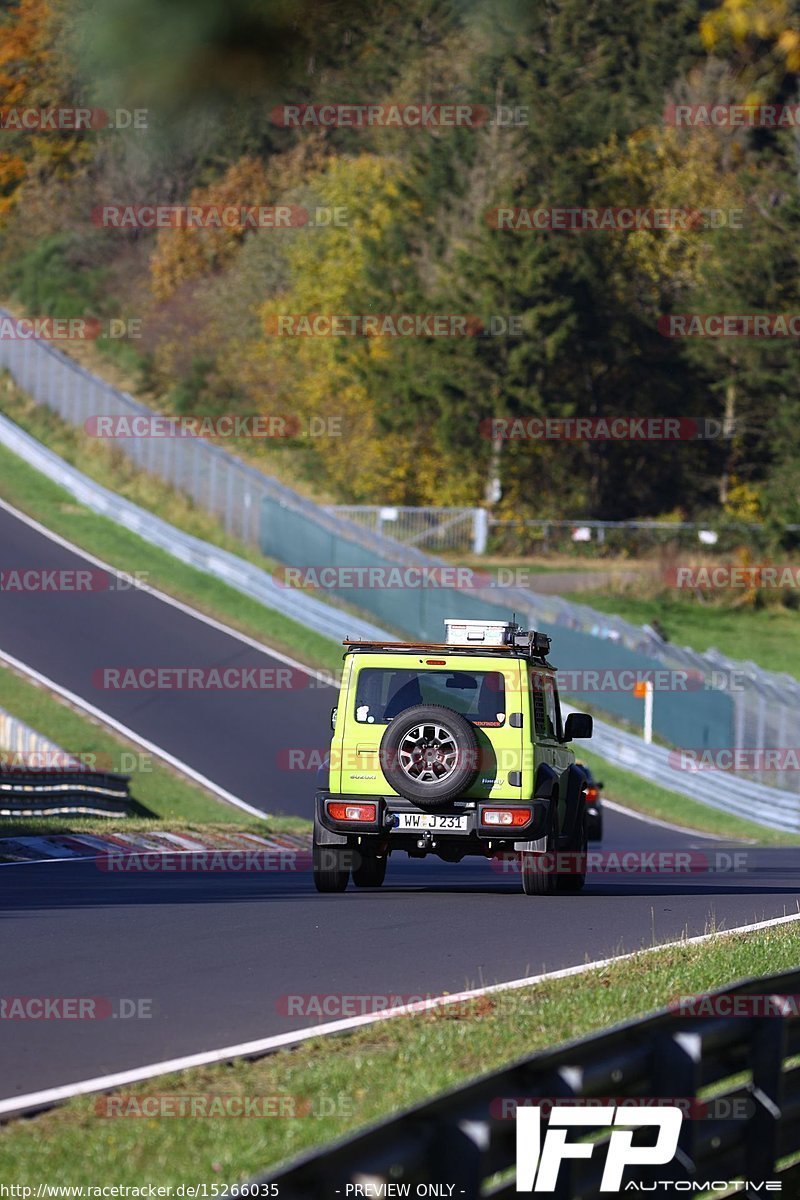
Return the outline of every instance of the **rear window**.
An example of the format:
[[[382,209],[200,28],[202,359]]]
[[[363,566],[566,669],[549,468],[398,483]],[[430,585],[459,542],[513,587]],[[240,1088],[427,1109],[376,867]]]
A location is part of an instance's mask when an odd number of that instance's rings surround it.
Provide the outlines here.
[[[386,724],[406,709],[418,704],[442,705],[460,713],[477,726],[498,727],[505,723],[505,687],[502,671],[481,672],[458,670],[426,670],[411,668],[364,668],[359,672],[355,700],[355,720],[367,724]]]

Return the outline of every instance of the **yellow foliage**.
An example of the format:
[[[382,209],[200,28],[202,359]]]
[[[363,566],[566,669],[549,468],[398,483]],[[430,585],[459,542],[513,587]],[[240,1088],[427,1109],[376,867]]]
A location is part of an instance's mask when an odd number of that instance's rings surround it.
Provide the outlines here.
[[[151,285],[154,296],[160,300],[165,300],[184,284],[226,264],[230,260],[247,232],[246,228],[188,228],[161,229],[150,264]],[[242,207],[269,205],[271,189],[266,170],[260,161],[250,158],[242,158],[232,165],[218,181],[208,187],[193,189],[187,204],[194,206],[204,205]]]
[[[617,263],[626,276],[630,271],[652,283],[654,299],[660,287],[677,293],[695,283],[714,252],[713,241],[704,234],[712,220],[744,222],[745,199],[734,168],[736,162],[724,134],[712,128],[697,128],[687,132],[667,125],[644,128],[621,144],[615,136],[591,156],[611,197],[618,197],[617,202],[660,210],[681,210],[686,215],[684,228],[674,219],[675,228],[641,229],[615,235]]]
[[[60,25],[67,17],[67,0],[21,0],[0,25],[0,109],[39,108],[69,106],[72,100],[64,70],[64,59],[59,50],[61,35]],[[72,173],[89,153],[83,148],[85,135],[18,133],[6,130],[1,137],[12,142],[12,148],[0,152],[0,220],[12,208],[29,173],[41,175],[40,163],[56,169],[61,175]]]
[[[290,411],[304,422],[313,417],[338,419],[343,434],[318,438],[314,446],[332,482],[345,494],[363,493],[373,487],[388,499],[402,499],[409,451],[398,453],[396,442],[382,438],[375,415],[375,398],[369,395],[360,379],[359,362],[370,356],[381,357],[392,351],[380,339],[270,336],[266,334],[228,365],[239,384],[264,412],[266,404],[274,411]],[[368,239],[379,237],[389,224],[399,199],[397,162],[364,154],[351,159],[336,159],[307,182],[317,204],[325,208],[346,210],[346,225],[297,229],[281,244],[287,260],[287,289],[266,299],[258,315],[265,330],[271,317],[319,313],[340,315],[348,313],[367,287]],[[257,236],[275,236],[266,231]]]
[[[741,50],[753,39],[774,43],[782,56],[787,70],[794,72],[800,70],[800,32],[796,8],[787,0],[723,0],[722,5],[706,14],[701,21],[700,30],[702,40],[707,49],[715,50],[728,38]]]
[[[743,522],[758,522],[762,520],[762,514],[759,490],[746,482],[738,482],[734,476],[729,487],[724,509],[727,515]]]

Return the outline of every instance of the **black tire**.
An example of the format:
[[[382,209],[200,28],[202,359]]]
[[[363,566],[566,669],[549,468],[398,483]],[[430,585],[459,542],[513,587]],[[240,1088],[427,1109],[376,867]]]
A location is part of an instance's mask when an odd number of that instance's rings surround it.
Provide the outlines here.
[[[576,865],[582,865],[582,869],[577,871],[560,873],[556,875],[557,891],[563,894],[577,894],[582,891],[586,880],[586,858],[588,847],[588,843],[585,812],[581,819],[578,835],[575,839],[575,846],[566,853],[568,861],[576,860]]]
[[[386,874],[388,855],[380,857],[366,852],[359,852],[359,858],[358,865],[352,868],[352,881],[359,888],[377,888],[383,884]]]
[[[346,890],[350,876],[349,857],[350,851],[345,847],[334,845],[318,845],[315,839],[313,844],[312,863],[313,879],[317,891],[321,893],[341,893]]]
[[[520,855],[520,863],[523,894],[530,896],[550,896],[555,894],[557,889],[557,879],[554,869],[552,851],[541,854],[522,851]]]
[[[479,767],[479,748],[475,729],[466,718],[445,706],[433,705],[415,705],[401,713],[391,721],[383,735],[379,750],[381,767],[387,782],[396,792],[424,810],[433,811],[446,806],[450,800],[468,790],[477,776]],[[415,778],[414,769],[430,778]],[[418,747],[419,759],[413,760],[415,743]],[[413,735],[418,729],[421,735],[415,739]]]

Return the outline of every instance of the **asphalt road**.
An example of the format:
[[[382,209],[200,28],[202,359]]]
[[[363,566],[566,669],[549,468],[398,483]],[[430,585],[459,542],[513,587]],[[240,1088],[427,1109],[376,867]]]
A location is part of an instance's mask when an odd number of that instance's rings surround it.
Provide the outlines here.
[[[717,928],[731,927],[797,911],[795,853],[747,850],[747,861],[734,872],[667,875],[655,865],[630,876],[594,875],[581,897],[525,898],[515,875],[501,875],[487,863],[392,860],[384,889],[319,897],[307,871],[277,874],[108,874],[89,861],[0,866],[0,1001],[21,997],[96,997],[99,1013],[120,1008],[148,1014],[94,1019],[0,1020],[0,1099],[317,1024],[319,1016],[288,1016],[287,995],[415,996],[518,978]],[[141,591],[80,593],[0,593],[0,646],[150,738],[244,799],[270,810],[307,814],[312,782],[305,773],[281,772],[276,763],[287,747],[324,743],[331,691],[311,689],[219,693],[98,691],[92,672],[108,665],[281,666],[277,661]],[[69,569],[85,563],[0,510],[0,568]],[[721,852],[717,844],[607,811],[605,849]]]
[[[39,591],[8,590],[0,588],[0,647],[171,753],[236,796],[267,812],[311,816],[315,773],[287,769],[291,748],[323,747],[330,738],[330,710],[335,700],[334,691],[274,658],[135,587],[123,590]],[[265,668],[264,687],[222,690],[119,690],[101,686],[104,668]],[[0,571],[98,571],[81,558],[0,508]],[[71,746],[63,748],[78,753],[83,747]],[[56,578],[74,587],[68,576]]]
[[[522,977],[717,928],[727,928],[798,911],[794,851],[747,850],[747,861],[734,873],[595,875],[580,897],[525,898],[516,876],[503,876],[481,861],[453,865],[392,859],[383,889],[317,896],[308,871],[268,875],[110,875],[88,861],[0,866],[0,996],[95,997],[147,1002],[149,1016],[75,1020],[0,1020],[0,1099],[187,1054],[223,1047],[351,1014],[288,1016],[286,996],[420,996]],[[697,845],[692,864],[730,853],[718,844],[682,836],[609,811],[604,848],[682,851]]]

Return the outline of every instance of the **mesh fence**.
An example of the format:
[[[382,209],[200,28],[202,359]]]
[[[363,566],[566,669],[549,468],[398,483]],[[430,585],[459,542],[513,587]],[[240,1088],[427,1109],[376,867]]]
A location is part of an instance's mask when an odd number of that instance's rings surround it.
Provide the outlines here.
[[[441,638],[444,617],[507,617],[514,611],[520,620],[554,635],[557,666],[574,671],[684,669],[701,675],[707,686],[689,693],[664,691],[655,696],[654,729],[664,740],[683,747],[791,748],[800,746],[800,683],[788,675],[766,672],[751,663],[730,660],[712,651],[702,654],[666,643],[654,632],[554,595],[543,595],[519,588],[477,590],[372,588],[339,593],[392,628],[415,637]],[[219,447],[198,438],[128,438],[108,439],[140,466],[193,498],[198,506],[216,515],[229,533],[285,563],[301,566],[324,564],[383,566],[390,564],[428,566],[440,563],[413,544],[405,544],[317,505]],[[22,389],[76,426],[100,415],[152,415],[149,409],[79,366],[46,342],[0,338],[0,367],[7,369]],[[616,690],[574,697],[586,705],[639,724],[642,704],[630,694]],[[800,792],[800,770],[770,768],[751,772],[762,782]]]

